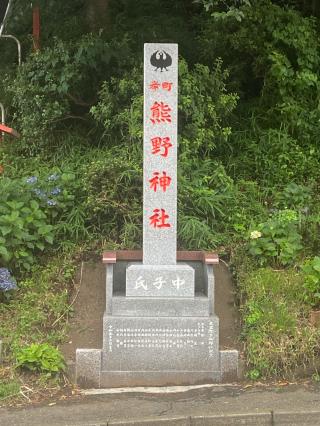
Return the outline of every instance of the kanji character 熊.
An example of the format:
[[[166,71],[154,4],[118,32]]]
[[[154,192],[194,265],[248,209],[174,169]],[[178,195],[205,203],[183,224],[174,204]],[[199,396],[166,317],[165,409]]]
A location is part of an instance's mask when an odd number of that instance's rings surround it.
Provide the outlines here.
[[[169,105],[162,102],[163,101],[159,102],[156,101],[151,108],[151,117],[150,119],[153,124],[164,122],[168,122],[171,123],[172,119],[170,114],[171,110],[170,106]]]

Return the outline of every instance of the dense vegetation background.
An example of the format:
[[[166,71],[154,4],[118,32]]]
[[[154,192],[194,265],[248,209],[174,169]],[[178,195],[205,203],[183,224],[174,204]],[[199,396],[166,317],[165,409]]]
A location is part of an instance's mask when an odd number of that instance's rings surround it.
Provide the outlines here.
[[[6,337],[8,360],[14,359],[25,344],[49,342],[55,344],[63,339],[63,333],[53,328],[51,334],[42,331],[50,316],[52,324],[64,311],[67,298],[65,293],[75,260],[85,251],[140,247],[142,231],[142,67],[144,42],[179,42],[179,248],[215,250],[233,265],[243,328],[242,332],[249,378],[293,375],[297,366],[311,366],[317,379],[317,358],[320,350],[319,329],[310,323],[310,313],[320,306],[320,202],[319,198],[320,64],[320,7],[317,1],[229,0],[140,0],[134,4],[126,0],[64,1],[39,0],[41,15],[41,50],[34,53],[31,39],[32,13],[28,1],[17,0],[6,30],[21,39],[23,47],[23,65],[17,69],[14,46],[3,40],[0,45],[0,99],[7,107],[7,122],[23,134],[19,141],[6,139],[0,148],[1,175],[0,180],[0,267],[7,268],[18,281],[19,292],[4,292],[0,313],[6,319],[0,323],[0,335]],[[39,317],[27,323],[22,306],[42,292],[53,295],[39,306]],[[60,257],[65,261],[66,283],[55,286],[57,272],[61,279],[61,269],[54,265]],[[22,308],[22,327],[11,325],[12,311]]]

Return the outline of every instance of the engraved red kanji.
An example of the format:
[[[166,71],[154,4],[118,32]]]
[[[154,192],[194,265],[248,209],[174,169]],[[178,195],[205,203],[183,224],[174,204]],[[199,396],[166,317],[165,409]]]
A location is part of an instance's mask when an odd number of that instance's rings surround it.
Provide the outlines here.
[[[167,176],[166,172],[164,170],[162,175],[161,177],[159,172],[154,172],[153,175],[154,177],[150,179],[149,178],[150,185],[150,189],[153,189],[155,193],[157,191],[158,187],[164,191],[162,192],[166,192],[167,187],[170,185],[171,181],[171,177]]]
[[[163,101],[159,102],[156,101],[151,108],[151,117],[150,119],[153,124],[160,123],[164,123],[166,122],[171,123],[172,119],[170,113],[172,111],[169,105],[162,102]]]
[[[152,90],[156,90],[160,88],[160,83],[154,80],[150,83],[149,88]]]
[[[162,89],[169,91],[171,91],[171,90],[173,83],[171,82],[163,82],[162,85]]]
[[[152,154],[154,154],[154,155],[159,153],[161,156],[166,157],[168,156],[169,149],[173,146],[171,142],[170,141],[170,137],[163,137],[165,138],[159,137],[155,137],[151,139],[152,147]]]
[[[153,212],[154,213],[153,215],[149,217],[150,222],[150,226],[152,226],[155,228],[167,228],[171,227],[171,224],[166,222],[167,219],[169,219],[169,215],[167,215],[165,209],[154,209]]]
[[[150,89],[155,91],[159,89],[160,87],[164,90],[171,91],[173,84],[174,83],[166,81],[161,83],[160,83],[157,81],[153,80],[149,85],[149,87]]]

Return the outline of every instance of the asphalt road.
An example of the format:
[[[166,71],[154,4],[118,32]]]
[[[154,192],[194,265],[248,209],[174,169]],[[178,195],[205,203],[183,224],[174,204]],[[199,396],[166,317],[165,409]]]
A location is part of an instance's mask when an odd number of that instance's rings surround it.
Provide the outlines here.
[[[320,387],[309,385],[291,385],[283,387],[261,387],[219,386],[203,387],[181,391],[173,389],[165,389],[158,393],[151,389],[146,391],[136,390],[110,391],[113,393],[97,395],[87,395],[73,401],[58,402],[54,405],[33,406],[17,409],[0,409],[0,426],[116,426],[158,426],[174,426],[241,425],[320,425]]]

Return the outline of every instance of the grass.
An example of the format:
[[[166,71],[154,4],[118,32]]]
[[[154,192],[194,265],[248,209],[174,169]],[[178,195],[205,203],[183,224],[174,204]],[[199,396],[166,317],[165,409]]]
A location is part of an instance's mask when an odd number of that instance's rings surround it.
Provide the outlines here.
[[[311,326],[308,319],[311,308],[304,300],[304,295],[302,290],[303,280],[302,274],[293,269],[281,270],[274,270],[270,268],[248,269],[240,271],[238,279],[240,288],[241,306],[243,325],[242,336],[245,342],[246,361],[248,368],[248,377],[252,379],[278,377],[290,377],[300,374],[308,368],[317,371],[316,358],[320,350],[320,329]]]
[[[14,380],[8,382],[0,383],[0,402],[3,400],[8,399],[19,394],[20,390],[20,386],[18,382]]]
[[[71,258],[65,257],[61,257],[56,259],[51,260],[49,264],[44,267],[38,266],[34,268],[32,274],[20,282],[18,282],[19,289],[15,295],[6,303],[0,303],[0,315],[1,319],[0,328],[0,335],[4,342],[4,355],[7,360],[11,360],[15,358],[16,350],[27,344],[43,342],[58,345],[66,334],[66,318],[62,319],[57,327],[52,326],[56,321],[66,310],[68,306],[68,289],[70,285],[70,280],[74,273],[75,269]]]

